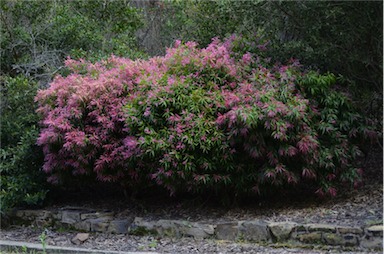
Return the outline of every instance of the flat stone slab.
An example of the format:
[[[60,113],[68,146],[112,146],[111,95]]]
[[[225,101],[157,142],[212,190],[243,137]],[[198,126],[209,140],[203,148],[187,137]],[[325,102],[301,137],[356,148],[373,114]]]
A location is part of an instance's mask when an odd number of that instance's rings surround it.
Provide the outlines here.
[[[350,227],[342,226],[338,226],[337,229],[339,233],[344,234],[359,234],[359,235],[364,233],[363,229],[356,227]]]
[[[367,231],[373,233],[381,233],[382,235],[383,231],[383,225],[373,225],[375,226],[371,226],[367,228]]]
[[[309,232],[321,231],[322,232],[336,232],[336,227],[332,225],[328,224],[319,224],[315,223],[317,224],[307,224],[306,226]]]
[[[80,248],[76,248],[62,247],[46,245],[45,250],[47,253],[68,254],[74,254],[78,253],[83,254],[94,254],[98,253],[109,254],[161,254],[157,252],[127,252],[117,251],[99,250]],[[7,250],[8,251],[21,251],[26,248],[28,252],[38,251],[41,252],[44,250],[41,244],[30,243],[26,242],[12,241],[4,240],[0,240],[0,250],[3,251]]]

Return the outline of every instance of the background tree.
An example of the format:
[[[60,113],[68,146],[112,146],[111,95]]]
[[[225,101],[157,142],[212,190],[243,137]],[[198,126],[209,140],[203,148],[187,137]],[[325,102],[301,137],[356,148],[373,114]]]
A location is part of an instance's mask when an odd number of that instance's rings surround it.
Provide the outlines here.
[[[171,0],[151,6],[151,12],[156,14],[153,9],[160,8],[165,11],[156,13],[161,16],[156,20],[163,20],[160,35],[152,39],[157,41],[158,49],[151,52],[158,53],[177,39],[181,39],[185,41],[193,40],[199,43],[202,48],[208,45],[213,37],[224,37],[236,33],[249,38],[248,50],[252,52],[252,45],[252,41],[259,37],[269,41],[267,54],[272,57],[272,61],[285,61],[291,57],[299,59],[301,63],[312,68],[316,68],[323,72],[329,71],[343,75],[349,81],[348,92],[353,93],[356,100],[364,102],[366,113],[372,113],[374,118],[381,118],[381,113],[383,80],[382,75],[383,6],[381,1],[242,1],[220,0],[213,1]],[[149,12],[145,7],[143,12]]]
[[[143,55],[138,50],[135,37],[136,30],[143,24],[139,11],[130,5],[128,1],[71,1],[67,0],[41,1],[9,1],[2,1],[0,14],[1,20],[1,75],[8,74],[14,76],[18,74],[33,77],[45,84],[64,66],[63,61],[69,54],[75,58],[84,58],[96,60],[107,57],[112,54],[134,58]]]

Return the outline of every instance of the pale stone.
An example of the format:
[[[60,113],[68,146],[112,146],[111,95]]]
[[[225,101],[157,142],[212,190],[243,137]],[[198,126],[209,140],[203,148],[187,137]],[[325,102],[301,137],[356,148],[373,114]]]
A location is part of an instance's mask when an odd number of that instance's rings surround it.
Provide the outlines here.
[[[71,239],[71,242],[74,244],[78,245],[86,241],[89,237],[89,233],[78,233],[76,236]]]
[[[255,220],[253,221],[245,221],[239,226],[239,230],[240,234],[244,237],[245,240],[258,242],[263,241],[267,241],[271,239],[271,237],[268,230],[266,221],[260,220]]]
[[[237,222],[229,222],[225,223],[217,224],[215,230],[216,238],[219,240],[230,240],[235,241],[238,236],[239,229],[238,224]]]
[[[338,232],[342,234],[363,234],[364,231],[360,228],[356,227],[348,227],[340,226],[338,227],[337,228]]]
[[[375,226],[371,226],[367,228],[367,230],[368,232],[373,234],[376,235],[383,235],[383,225],[373,225]]]
[[[317,231],[326,232],[331,232],[335,233],[336,231],[336,227],[332,225],[326,224],[307,224],[306,226],[308,230],[308,231],[313,232]]]
[[[80,212],[78,211],[62,211],[62,215],[61,220],[62,223],[71,224],[73,224],[80,221]]]
[[[285,240],[289,239],[291,233],[298,225],[297,223],[291,222],[274,222],[268,224],[268,227],[277,241]]]

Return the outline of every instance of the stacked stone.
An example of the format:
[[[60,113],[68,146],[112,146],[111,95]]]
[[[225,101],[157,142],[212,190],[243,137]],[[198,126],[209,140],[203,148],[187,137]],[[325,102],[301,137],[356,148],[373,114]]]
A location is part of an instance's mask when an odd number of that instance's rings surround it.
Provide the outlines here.
[[[120,234],[131,234],[140,235],[153,234],[166,237],[178,238],[181,237],[193,237],[196,239],[213,239],[231,241],[243,241],[259,243],[273,243],[318,244],[347,247],[379,250],[383,250],[383,225],[373,225],[365,227],[352,227],[324,224],[300,224],[293,222],[271,222],[260,220],[235,221],[216,223],[191,222],[183,220],[163,220],[147,221],[139,217],[128,219],[117,219],[112,211],[98,211],[80,208],[67,208],[55,212],[43,210],[21,210],[16,212],[15,216],[19,221],[33,223],[40,227],[55,226],[62,226],[86,232],[104,232]]]

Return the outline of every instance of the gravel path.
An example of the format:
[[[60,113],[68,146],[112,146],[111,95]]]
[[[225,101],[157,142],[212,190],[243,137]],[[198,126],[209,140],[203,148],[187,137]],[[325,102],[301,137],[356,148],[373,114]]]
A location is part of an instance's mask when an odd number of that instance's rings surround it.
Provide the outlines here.
[[[90,234],[90,238],[81,245],[76,247],[105,250],[126,251],[151,251],[161,253],[250,253],[273,253],[277,254],[294,253],[312,254],[319,253],[367,253],[366,251],[362,252],[354,251],[344,251],[340,249],[324,249],[324,246],[320,246],[309,249],[300,248],[292,246],[263,246],[255,244],[236,242],[237,243],[214,240],[196,240],[188,238],[177,239],[163,238],[160,239],[155,237],[149,236],[140,237],[136,236],[121,235],[99,234]],[[1,239],[8,240],[26,240],[29,242],[40,243],[40,236],[43,230],[30,228],[15,228],[11,230],[1,232]],[[54,232],[47,229],[46,234],[47,235],[46,242],[48,245],[63,246],[69,246],[74,247],[70,240],[77,232]],[[383,253],[381,252],[370,252],[373,253]]]

